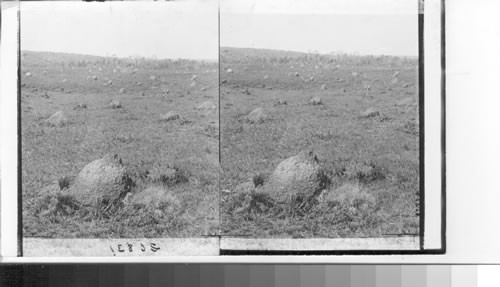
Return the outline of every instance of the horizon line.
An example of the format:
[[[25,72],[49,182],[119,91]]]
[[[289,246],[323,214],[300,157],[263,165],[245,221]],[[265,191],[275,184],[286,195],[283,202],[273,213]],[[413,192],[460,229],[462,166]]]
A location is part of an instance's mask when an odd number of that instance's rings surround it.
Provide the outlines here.
[[[309,54],[329,56],[344,55],[361,57],[368,56],[381,57],[385,56],[392,57],[417,58],[420,56],[418,55],[402,55],[380,54],[364,54],[360,52],[352,52],[334,51],[328,52],[310,51],[288,50],[277,49],[269,48],[244,47],[232,46],[220,46],[220,49],[228,48],[233,49],[244,49],[261,50],[265,50],[279,52],[288,52],[305,54]]]
[[[133,59],[137,59],[158,60],[169,60],[173,61],[180,60],[190,61],[203,62],[218,62],[218,58],[203,59],[185,58],[161,58],[154,55],[152,56],[128,56],[106,55],[102,55],[88,54],[68,52],[53,51],[35,50],[27,50],[21,49],[21,55],[23,52],[44,53],[65,54],[70,55],[89,56],[93,57],[108,58],[114,58],[126,60]]]

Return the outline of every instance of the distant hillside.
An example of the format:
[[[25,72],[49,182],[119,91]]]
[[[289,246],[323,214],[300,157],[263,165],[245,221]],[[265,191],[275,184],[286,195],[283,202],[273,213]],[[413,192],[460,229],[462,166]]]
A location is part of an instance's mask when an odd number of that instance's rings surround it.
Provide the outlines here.
[[[90,55],[67,53],[52,52],[32,51],[21,51],[21,64],[29,63],[29,65],[37,66],[38,65],[56,64],[82,66],[86,66],[89,64],[108,64],[113,63],[119,65],[135,65],[152,64],[157,65],[175,63],[184,65],[199,64],[204,65],[206,64],[213,65],[215,61],[201,60],[171,59],[163,59],[130,57],[126,58],[114,57],[107,57]]]
[[[269,49],[245,48],[225,47],[221,47],[221,54],[228,55],[237,56],[260,57],[284,57],[297,58],[306,56],[308,53],[292,51],[277,50]]]
[[[372,64],[381,63],[385,64],[389,63],[396,64],[416,64],[418,59],[418,58],[407,57],[362,55],[344,54],[328,54],[310,53],[290,51],[266,49],[245,48],[225,47],[221,47],[221,60],[234,63],[251,61],[260,63],[265,62],[281,63],[304,62],[330,63],[331,64],[336,63],[353,64],[357,65],[362,64]]]
[[[106,59],[106,57],[78,54],[66,53],[50,52],[28,51],[21,51],[21,56],[22,56],[21,60],[29,58],[30,61],[35,60],[43,62],[47,62],[68,63],[81,61],[96,62],[102,61]]]

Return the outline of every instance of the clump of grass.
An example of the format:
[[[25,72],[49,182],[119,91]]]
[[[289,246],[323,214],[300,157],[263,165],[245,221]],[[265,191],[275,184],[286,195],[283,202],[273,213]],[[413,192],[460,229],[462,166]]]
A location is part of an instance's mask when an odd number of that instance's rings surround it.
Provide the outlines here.
[[[58,182],[60,190],[62,190],[68,188],[73,183],[74,179],[74,177],[66,176],[64,176],[60,178],[59,177]]]
[[[79,210],[81,206],[81,204],[73,198],[73,196],[66,194],[58,194],[57,197],[57,203],[53,211],[56,214],[64,215],[65,216],[73,214]]]
[[[379,212],[380,205],[375,196],[364,189],[360,183],[345,183],[337,189],[326,191],[321,201],[309,216],[312,216],[319,219],[323,222],[329,222],[338,228],[337,232],[351,236],[354,235],[364,236],[369,230],[376,229],[383,220],[383,214]]]
[[[173,167],[167,167],[163,169],[157,168],[152,169],[154,170],[148,171],[147,175],[151,182],[156,183],[161,183],[162,185],[171,187],[179,184],[188,183],[191,176],[188,170],[178,165],[174,165]]]
[[[43,196],[35,202],[34,215],[37,217],[46,217],[54,221],[56,217],[60,216],[64,216],[73,215],[81,208],[81,204],[77,201],[70,195],[66,194],[56,193],[54,194],[48,194]]]
[[[276,205],[275,201],[267,194],[263,192],[257,191],[255,192],[247,193],[243,193],[237,194],[229,198],[229,203],[225,206],[230,207],[228,211],[237,217],[242,216],[247,220],[252,220],[253,217],[261,215],[266,213],[272,210]]]
[[[260,173],[256,175],[252,178],[254,186],[254,187],[258,187],[263,185],[266,179],[266,175]]]
[[[356,162],[351,162],[337,171],[338,175],[346,177],[351,180],[357,180],[364,183],[380,180],[386,179],[387,170],[382,167],[372,162],[360,162],[354,161]]]
[[[339,206],[343,205],[344,207],[353,208],[357,210],[365,210],[370,207],[373,207],[376,202],[374,196],[363,189],[359,183],[346,183],[334,190],[326,191],[322,198],[322,202],[328,206],[331,207]]]
[[[414,136],[418,136],[419,132],[419,128],[417,124],[416,120],[407,120],[401,128],[402,130],[403,131],[408,134]]]
[[[187,211],[185,207],[176,195],[160,187],[152,187],[135,194],[130,202],[115,215],[114,220],[118,221],[123,226],[124,224],[128,228],[137,228],[142,229],[146,228],[146,237],[153,237],[162,236],[179,233],[192,223],[192,219],[184,213]],[[121,229],[120,233],[127,232]]]

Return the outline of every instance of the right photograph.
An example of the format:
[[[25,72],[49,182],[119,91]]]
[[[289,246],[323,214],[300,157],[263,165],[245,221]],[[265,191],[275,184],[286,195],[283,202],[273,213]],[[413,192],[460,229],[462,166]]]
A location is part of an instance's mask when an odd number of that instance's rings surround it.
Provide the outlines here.
[[[300,8],[313,6],[298,2],[293,5],[272,6],[255,0],[253,5],[231,4],[226,1],[221,3],[220,26],[220,114],[221,200],[220,205],[221,227],[221,249],[234,251],[381,250],[419,250],[421,246],[421,202],[423,194],[421,187],[421,143],[419,83],[419,8],[418,1],[412,1],[414,9],[384,9],[380,7],[369,7],[343,1],[317,6],[315,11]]]

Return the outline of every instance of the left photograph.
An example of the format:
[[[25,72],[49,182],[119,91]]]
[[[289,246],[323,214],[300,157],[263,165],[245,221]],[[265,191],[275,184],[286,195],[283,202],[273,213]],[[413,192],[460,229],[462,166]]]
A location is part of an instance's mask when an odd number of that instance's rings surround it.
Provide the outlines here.
[[[193,2],[46,2],[22,2],[20,8],[20,126],[23,256],[139,256],[218,255],[219,201],[219,181],[218,16],[217,3]]]

